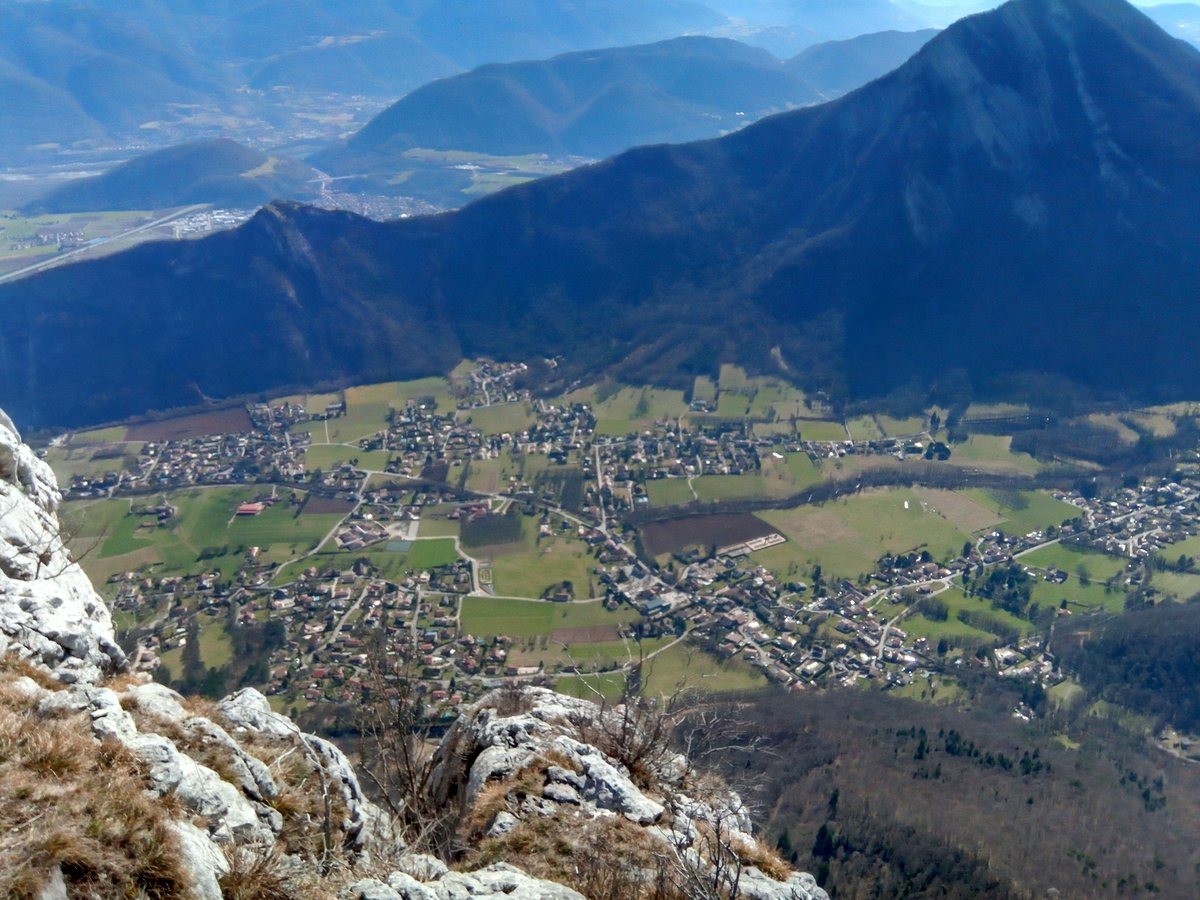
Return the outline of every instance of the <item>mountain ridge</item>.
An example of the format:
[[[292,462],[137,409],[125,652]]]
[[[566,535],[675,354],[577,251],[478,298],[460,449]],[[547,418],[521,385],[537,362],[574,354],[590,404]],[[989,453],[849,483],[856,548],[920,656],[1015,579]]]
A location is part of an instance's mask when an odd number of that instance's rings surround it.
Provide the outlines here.
[[[257,151],[234,141],[223,138],[190,142],[141,155],[97,176],[68,182],[27,205],[24,210],[30,215],[88,210],[158,209],[202,203],[225,207],[254,208],[277,198],[312,199],[319,194],[316,171],[296,160]]]
[[[1030,372],[1075,379],[1098,391],[1177,397],[1200,373],[1180,339],[1197,315],[1189,293],[1200,271],[1191,236],[1200,226],[1200,56],[1121,0],[1016,0],[947,29],[898,70],[830,104],[767,118],[725,138],[686,145],[638,148],[602,163],[494,195],[451,214],[378,226],[286,205],[268,208],[242,230],[185,248],[156,247],[9,285],[0,294],[12,313],[0,343],[7,403],[33,422],[69,424],[197,399],[267,391],[277,384],[337,379],[382,380],[444,370],[465,356],[562,356],[570,371],[681,384],[727,360],[774,372],[848,396],[877,396],[908,382],[977,381]],[[91,371],[127,374],[94,397],[30,401],[86,359]],[[168,295],[185,297],[132,365],[95,338],[143,333]],[[181,357],[179,347],[232,339],[224,364]],[[237,313],[238,328],[214,326],[213,299]],[[106,310],[84,348],[75,336],[90,311]],[[102,299],[117,284],[125,300],[116,311]],[[52,343],[38,319],[59,321]]]

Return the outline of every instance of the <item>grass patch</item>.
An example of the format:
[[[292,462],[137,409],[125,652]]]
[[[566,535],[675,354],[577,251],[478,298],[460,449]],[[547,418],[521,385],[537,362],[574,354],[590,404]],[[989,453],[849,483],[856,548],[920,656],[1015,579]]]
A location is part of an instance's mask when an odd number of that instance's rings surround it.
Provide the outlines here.
[[[695,498],[685,478],[662,478],[648,481],[645,485],[651,504],[656,507],[667,507],[686,504],[692,502]]]
[[[592,573],[595,563],[586,545],[571,534],[559,532],[552,536],[538,539],[536,522],[525,518],[522,523],[522,540],[505,546],[500,552],[493,548],[482,548],[481,557],[491,549],[493,585],[497,594],[503,596],[539,598],[548,588],[565,581],[572,582],[576,599],[593,596]]]
[[[861,492],[820,506],[804,506],[788,510],[769,510],[758,515],[790,539],[788,543],[755,554],[755,559],[783,578],[788,578],[815,564],[821,564],[826,578],[834,576],[852,578],[871,570],[882,555],[927,549],[936,560],[957,556],[969,535],[937,511],[929,507],[915,491],[908,489],[886,489]]]
[[[693,645],[683,642],[661,652],[643,666],[643,693],[649,696],[670,696],[679,689],[696,690],[711,694],[731,693],[758,690],[767,686],[767,679],[752,667],[739,660],[721,661]]]
[[[465,597],[462,602],[460,622],[462,632],[480,637],[492,637],[502,635],[516,638],[550,635],[557,629],[623,624],[641,619],[640,613],[630,607],[623,605],[615,611],[607,611],[601,603],[555,603],[544,601],[483,597]]]

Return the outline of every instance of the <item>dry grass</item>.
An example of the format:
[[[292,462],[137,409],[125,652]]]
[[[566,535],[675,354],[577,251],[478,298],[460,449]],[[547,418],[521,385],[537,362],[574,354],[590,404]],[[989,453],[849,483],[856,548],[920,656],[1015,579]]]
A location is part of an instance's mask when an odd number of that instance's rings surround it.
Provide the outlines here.
[[[785,881],[792,875],[792,869],[779,855],[776,851],[755,838],[749,843],[744,842],[737,845],[734,849],[743,865],[756,867],[770,877],[780,881]]]
[[[168,824],[171,806],[148,794],[140,762],[121,746],[113,742],[97,743],[91,736],[88,719],[80,713],[48,720],[7,697],[0,699],[0,895],[7,897],[35,897],[49,880],[56,867],[61,869],[71,895],[98,898],[140,897],[164,898],[181,896],[185,882],[178,865],[180,850]]]
[[[643,898],[654,900],[675,900],[678,896],[671,884],[666,848],[657,841],[648,840],[642,828],[622,818],[589,819],[561,809],[555,816],[547,818],[528,818],[507,835],[483,842],[468,862],[471,867],[487,865],[494,862],[515,860],[531,875],[565,884],[593,900],[633,900]]]
[[[66,686],[53,677],[51,673],[43,667],[10,654],[0,655],[0,683],[7,683],[22,676],[28,677],[40,686],[48,690],[57,691],[65,690]]]
[[[274,850],[262,853],[245,848],[232,848],[225,851],[230,871],[219,880],[224,900],[295,900],[301,898],[317,896],[312,880],[299,875],[294,868],[287,865],[279,852]]]

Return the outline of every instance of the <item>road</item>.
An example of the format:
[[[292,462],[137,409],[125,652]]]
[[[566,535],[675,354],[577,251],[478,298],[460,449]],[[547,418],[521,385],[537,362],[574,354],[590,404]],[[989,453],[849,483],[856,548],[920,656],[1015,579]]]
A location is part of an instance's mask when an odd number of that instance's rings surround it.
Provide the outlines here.
[[[86,253],[113,242],[160,226],[174,220],[207,209],[210,204],[197,204],[179,210],[140,226],[125,231],[111,237],[102,239],[83,247],[63,253],[15,271],[0,276],[0,283],[16,279],[59,264],[77,255]]]

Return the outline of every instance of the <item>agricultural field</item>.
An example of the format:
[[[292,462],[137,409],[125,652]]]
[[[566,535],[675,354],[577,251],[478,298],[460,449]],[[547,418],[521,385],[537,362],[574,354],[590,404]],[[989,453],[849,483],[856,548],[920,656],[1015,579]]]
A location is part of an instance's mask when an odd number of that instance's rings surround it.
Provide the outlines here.
[[[252,423],[246,408],[240,405],[224,409],[154,421],[141,422],[129,426],[124,439],[130,441],[146,441],[161,442],[199,438],[208,436],[248,431],[252,429]]]
[[[20,245],[31,241],[39,234],[80,233],[83,243],[101,240],[109,241],[122,233],[141,226],[164,214],[150,211],[119,211],[60,213],[31,216],[25,216],[17,211],[0,211],[0,276],[59,256],[59,245],[56,241],[50,244],[25,247]],[[129,240],[147,239],[150,235],[134,237]]]
[[[864,441],[879,440],[886,436],[873,416],[863,416],[849,421],[845,425],[853,441]]]
[[[623,436],[649,427],[658,419],[682,417],[689,411],[682,391],[661,389],[649,387],[634,387],[607,384],[581,389],[565,396],[563,402],[572,403],[581,402],[590,404],[597,421],[596,434],[602,436]]]
[[[603,627],[614,627],[639,620],[641,615],[633,608],[625,605],[610,613],[601,602],[554,603],[549,601],[482,597],[463,597],[460,616],[460,626],[463,633],[483,637],[507,636],[515,638],[550,637],[558,630]]]
[[[692,502],[697,499],[685,478],[662,478],[646,481],[645,486],[651,505],[658,508],[682,505]]]
[[[509,479],[517,474],[518,466],[506,452],[504,455],[494,459],[480,460],[472,459],[469,463],[469,470],[465,486],[467,490],[486,494],[499,493],[509,488]]]
[[[616,624],[586,629],[556,629],[548,635],[531,636],[519,640],[510,647],[507,662],[517,666],[541,666],[550,671],[562,667],[578,667],[581,672],[590,673],[610,671],[636,662],[645,655],[660,649],[673,641],[673,636],[644,640],[639,648],[637,641],[619,638]],[[562,635],[564,631],[595,631],[599,640],[578,640]]]
[[[147,517],[131,515],[132,502],[128,500],[85,501],[65,504],[63,514],[86,572],[100,584],[114,574],[150,566],[159,577],[217,571],[229,578],[240,566],[249,547],[258,546],[269,559],[286,560],[313,550],[343,517],[338,514],[297,515],[304,495],[297,495],[297,506],[283,498],[257,517],[235,517],[236,506],[254,498],[255,491],[243,488],[196,488],[168,494],[165,499],[179,510],[172,526],[160,527]],[[147,497],[143,502],[150,504],[159,502],[159,497]]]
[[[322,422],[304,423],[299,430],[311,431],[318,442],[327,429],[326,443],[351,443],[386,429],[390,410],[403,408],[410,400],[419,401],[430,398],[436,403],[440,412],[453,412],[456,404],[447,378],[432,377],[406,382],[393,382],[348,388],[344,393],[347,408],[345,415]]]
[[[418,540],[413,542],[407,556],[408,565],[415,570],[425,570],[453,564],[460,558],[455,548],[454,539],[444,539]]]
[[[572,582],[577,600],[593,596],[592,573],[595,564],[587,545],[569,533],[557,532],[552,536],[539,539],[537,522],[523,517],[521,541],[471,550],[471,554],[482,561],[490,558],[494,591],[498,596],[538,598],[551,587],[564,581]]]
[[[707,693],[735,693],[764,689],[767,685],[766,678],[752,667],[740,660],[721,661],[697,647],[686,642],[680,642],[654,656],[642,669],[642,693],[647,696],[669,696],[681,690],[696,691]]]
[[[1000,491],[977,489],[963,491],[966,496],[1003,517],[1003,521],[997,525],[998,529],[1008,533],[1024,535],[1078,517],[1080,511],[1075,507],[1057,500],[1047,493],[1035,491]]]
[[[1033,631],[1033,624],[1002,609],[994,609],[987,598],[969,597],[958,587],[953,587],[933,597],[948,608],[947,618],[942,621],[925,616],[918,611],[904,619],[899,626],[911,636],[927,638],[933,645],[944,638],[951,646],[962,646],[977,643],[989,643],[997,640],[997,634],[990,630],[994,622],[997,632],[1011,631],[1024,635]],[[961,612],[971,617],[970,625],[959,618]]]
[[[65,447],[52,447],[47,450],[45,460],[52,468],[60,484],[68,484],[73,477],[89,478],[103,475],[111,471],[129,470],[136,468],[137,456],[143,446],[141,443],[115,444],[107,446],[77,445],[73,442]]]
[[[1018,561],[1024,565],[1046,570],[1057,569],[1076,577],[1083,568],[1090,580],[1104,581],[1127,568],[1129,560],[1117,556],[1058,543],[1020,556]]]
[[[650,523],[642,528],[642,539],[647,552],[656,557],[681,551],[690,547],[708,548],[715,544],[719,548],[772,534],[776,529],[759,517],[748,514],[716,514],[684,517],[665,522]]]
[[[1034,474],[1041,470],[1042,465],[1029,454],[1013,452],[1011,448],[1012,437],[1007,435],[986,435],[974,434],[965,441],[950,445],[952,456],[948,463],[964,467],[1003,473]]]
[[[697,376],[694,381],[692,396],[694,401],[702,401],[711,402],[717,400],[717,386],[709,376]]]
[[[798,419],[796,425],[800,439],[804,440],[824,442],[848,440],[845,426],[840,422],[830,420]]]
[[[385,471],[391,455],[385,451],[365,451],[356,446],[341,444],[324,444],[315,442],[305,451],[305,468],[309,471],[331,471],[344,464],[353,463],[357,469],[378,472]]]
[[[465,410],[459,413],[458,422],[472,424],[486,434],[493,435],[521,432],[535,423],[536,417],[530,404],[522,402],[499,404],[487,407]]]
[[[108,444],[125,442],[128,429],[127,426],[120,425],[77,432],[72,435],[69,442],[69,446],[76,447],[83,445]]]
[[[826,577],[836,576],[852,579],[873,569],[876,561],[885,554],[928,550],[936,560],[957,556],[971,535],[928,504],[916,491],[908,489],[868,490],[818,506],[805,506],[787,510],[769,510],[758,515],[790,539],[786,544],[755,553],[753,558],[782,578],[788,578],[816,564],[821,565]]]

